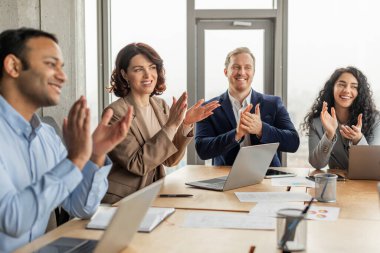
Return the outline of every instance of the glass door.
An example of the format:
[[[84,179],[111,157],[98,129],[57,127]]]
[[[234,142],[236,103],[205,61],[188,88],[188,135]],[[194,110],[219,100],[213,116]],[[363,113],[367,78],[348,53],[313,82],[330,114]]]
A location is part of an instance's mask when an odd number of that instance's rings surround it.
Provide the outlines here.
[[[238,47],[248,47],[252,52],[256,59],[255,74],[252,84],[252,88],[256,91],[268,94],[274,94],[274,35],[273,22],[269,20],[202,20],[197,22],[197,66],[197,99],[204,98],[208,100],[225,92],[228,88],[228,81],[224,74],[224,65],[225,59],[228,53]],[[205,164],[198,156],[197,164]],[[206,164],[212,164],[210,159]]]
[[[228,81],[223,72],[225,59],[227,54],[234,49],[238,47],[248,47],[253,53],[256,59],[256,70],[252,85],[256,91],[269,94],[273,94],[274,89],[273,46],[273,23],[269,20],[254,20],[236,21],[232,20],[216,21],[210,21],[204,20],[197,23],[197,40],[198,44],[197,53],[197,94],[198,98],[204,98],[207,100],[219,95],[226,91],[228,87]]]

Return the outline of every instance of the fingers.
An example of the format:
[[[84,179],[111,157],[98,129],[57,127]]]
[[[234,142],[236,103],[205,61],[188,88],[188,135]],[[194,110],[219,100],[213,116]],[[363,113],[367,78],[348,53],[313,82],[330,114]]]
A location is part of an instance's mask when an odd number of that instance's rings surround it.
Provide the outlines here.
[[[86,132],[89,136],[90,135],[91,129],[91,117],[90,110],[89,108],[85,108],[85,116],[83,124],[83,128]]]
[[[355,137],[357,133],[356,131],[348,126],[342,125],[340,130],[341,134],[347,136],[346,138],[351,139]]]
[[[133,117],[133,113],[134,109],[133,106],[130,106],[126,114],[121,121],[122,127],[121,131],[123,136],[126,136],[130,127],[132,123]]]
[[[255,114],[260,117],[261,116],[260,111],[260,104],[257,104],[255,107]]]
[[[362,113],[358,115],[358,121],[356,127],[361,129],[362,127],[362,115],[363,117]]]
[[[70,110],[69,113],[67,120],[67,127],[70,128],[74,128],[74,127],[82,129],[84,127],[86,118],[87,116],[86,100],[82,95],[73,105]]]
[[[63,120],[62,133],[65,140],[66,140],[67,134],[67,128],[68,120],[66,116]]]
[[[187,93],[185,90],[185,93],[184,91],[180,97],[177,102],[181,104],[182,103],[184,102],[182,101],[186,101],[187,104]]]
[[[106,110],[103,114],[100,124],[104,125],[108,125],[113,115],[113,110],[110,108]]]
[[[331,107],[331,116],[336,120],[337,119],[336,114],[335,108],[333,107]]]
[[[206,114],[213,111],[215,109],[219,107],[220,107],[220,105],[218,101],[215,101],[211,102],[205,105],[204,107],[205,111],[204,113],[206,113]]]
[[[192,107],[195,109],[199,108],[204,102],[204,99],[202,99],[198,100],[198,102]],[[216,102],[218,101],[214,101],[212,102]]]
[[[323,112],[327,111],[328,107],[327,101],[326,103],[324,100],[322,107],[322,111],[325,111]]]
[[[247,111],[249,113],[253,107],[252,103],[251,105],[250,103],[244,110],[242,114],[246,113]]]

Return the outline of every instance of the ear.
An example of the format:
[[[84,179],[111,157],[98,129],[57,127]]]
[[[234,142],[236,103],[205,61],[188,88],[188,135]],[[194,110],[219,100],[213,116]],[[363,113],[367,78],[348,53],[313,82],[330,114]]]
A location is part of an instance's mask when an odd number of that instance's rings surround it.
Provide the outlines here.
[[[224,72],[224,73],[227,78],[227,69],[225,67]]]
[[[127,73],[123,70],[125,69],[121,69],[120,74],[121,72],[122,77],[128,82]]]
[[[15,55],[11,54],[8,54],[4,59],[3,66],[4,64],[4,72],[6,73],[13,78],[17,78],[19,76],[22,69],[22,64],[20,60]]]

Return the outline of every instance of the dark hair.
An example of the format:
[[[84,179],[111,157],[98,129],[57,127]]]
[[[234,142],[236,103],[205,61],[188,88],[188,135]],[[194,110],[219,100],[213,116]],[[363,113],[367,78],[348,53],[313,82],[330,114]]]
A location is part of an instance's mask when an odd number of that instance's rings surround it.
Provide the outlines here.
[[[301,125],[301,130],[308,134],[313,122],[313,119],[319,117],[322,109],[323,100],[328,103],[328,110],[331,114],[331,107],[335,106],[334,93],[334,86],[339,77],[344,73],[350,73],[358,80],[358,95],[349,109],[350,117],[348,125],[356,125],[358,116],[361,112],[363,114],[362,121],[363,121],[362,128],[362,132],[367,139],[373,138],[373,127],[376,122],[379,113],[376,109],[372,96],[372,91],[365,75],[358,69],[349,65],[348,67],[336,69],[326,83],[312,106],[311,111],[305,116],[304,121]]]
[[[25,70],[29,68],[29,66],[26,60],[26,51],[27,49],[26,44],[29,39],[39,37],[46,37],[52,40],[58,44],[58,41],[55,35],[39,30],[31,28],[24,28],[26,27],[18,29],[12,29],[3,31],[0,35],[0,79],[2,78],[3,72],[3,66],[4,60],[7,55],[12,54],[19,58],[21,61],[23,69]]]
[[[121,49],[117,56],[115,63],[115,68],[112,73],[110,82],[111,86],[109,90],[114,93],[117,97],[124,97],[129,93],[131,89],[127,81],[122,77],[121,70],[127,71],[129,65],[132,58],[137,55],[141,54],[147,57],[152,63],[156,65],[157,72],[158,76],[156,85],[153,92],[152,92],[151,96],[156,95],[160,95],[166,90],[165,79],[165,70],[163,66],[163,60],[153,48],[146,44],[142,43],[131,43]]]

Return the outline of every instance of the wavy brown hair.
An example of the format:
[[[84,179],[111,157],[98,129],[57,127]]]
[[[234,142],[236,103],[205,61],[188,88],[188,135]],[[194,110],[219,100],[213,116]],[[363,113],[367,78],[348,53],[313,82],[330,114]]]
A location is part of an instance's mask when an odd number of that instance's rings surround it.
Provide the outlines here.
[[[372,95],[373,93],[365,75],[358,69],[349,65],[348,67],[336,69],[324,85],[313,105],[310,112],[305,116],[304,121],[301,125],[301,130],[309,135],[309,131],[312,127],[313,119],[319,117],[322,109],[323,102],[326,101],[328,105],[328,110],[331,114],[331,107],[335,106],[334,94],[333,92],[334,86],[339,77],[344,73],[350,73],[358,80],[358,95],[349,109],[350,113],[350,117],[348,125],[356,125],[358,116],[361,112],[363,114],[362,121],[362,132],[368,141],[373,138],[373,128],[379,116],[379,111],[377,111]]]
[[[140,54],[146,56],[152,63],[156,65],[157,74],[158,74],[156,86],[150,96],[156,95],[160,95],[166,90],[165,79],[165,71],[162,58],[159,55],[153,48],[146,44],[142,43],[131,43],[126,46],[120,50],[117,56],[115,63],[115,67],[112,73],[111,78],[109,91],[114,93],[118,97],[125,97],[129,93],[131,89],[128,84],[128,83],[123,77],[121,73],[121,69],[127,72],[131,59],[135,56]]]

